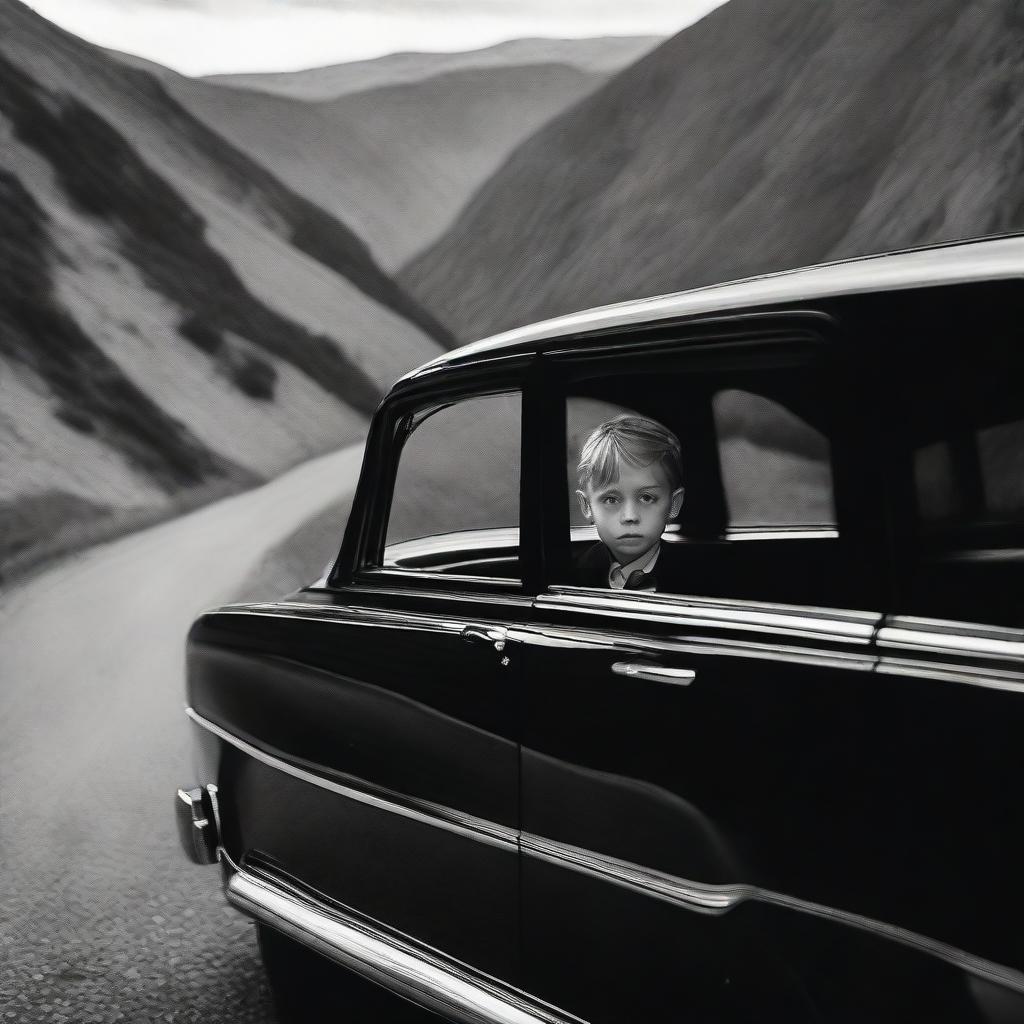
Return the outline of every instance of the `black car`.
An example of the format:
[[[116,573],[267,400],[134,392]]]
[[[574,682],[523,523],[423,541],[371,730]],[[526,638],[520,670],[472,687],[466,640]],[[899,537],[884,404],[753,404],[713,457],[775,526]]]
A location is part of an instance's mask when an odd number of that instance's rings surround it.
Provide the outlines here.
[[[177,793],[186,847],[200,861],[220,860],[228,901],[257,919],[272,983],[286,1006],[310,994],[301,964],[336,962],[331,992],[343,1000],[354,972],[452,1020],[478,1022],[655,1021],[1024,1022],[1024,238],[1005,237],[842,262],[584,312],[524,328],[450,352],[398,381],[373,419],[355,502],[338,558],[324,579],[275,603],[232,605],[201,616],[188,637],[188,708],[197,746],[195,787]],[[681,441],[686,501],[660,543],[682,569],[681,592],[621,590],[580,580],[578,563],[596,539],[574,500],[576,458],[594,426],[627,412],[665,424]]]

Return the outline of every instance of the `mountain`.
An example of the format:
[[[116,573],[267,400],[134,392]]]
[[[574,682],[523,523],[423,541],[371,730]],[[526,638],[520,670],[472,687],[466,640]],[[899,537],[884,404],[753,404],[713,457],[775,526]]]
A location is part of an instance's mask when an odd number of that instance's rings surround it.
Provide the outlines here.
[[[365,245],[350,229],[292,190],[181,107],[151,74],[116,63],[104,52],[61,31],[12,0],[0,0],[0,449],[0,570],[258,482],[304,458],[359,437],[385,385],[449,341],[445,330],[382,271]]]
[[[409,263],[398,278],[464,340],[579,308],[863,253],[1024,227],[1024,153],[1019,129],[1024,113],[1024,12],[1015,0],[913,0],[895,5],[888,0],[777,0],[731,0],[611,79],[601,88],[541,128],[485,183],[444,237]]]
[[[392,85],[316,102],[212,84],[167,72],[163,76],[165,88],[184,108],[267,168],[283,182],[353,228],[364,239],[384,266],[395,267],[438,238],[476,189],[502,164],[511,151],[545,122],[599,86],[607,76],[558,63],[456,69],[409,84]]]
[[[607,75],[635,61],[659,42],[659,36],[630,36],[575,39],[528,38],[512,40],[482,49],[444,53],[414,52],[396,53],[378,58],[292,72],[210,75],[207,80],[216,84],[261,91],[292,98],[316,101],[334,99],[348,93],[419,81],[445,73],[469,69],[500,68],[539,64],[567,65],[585,73]]]

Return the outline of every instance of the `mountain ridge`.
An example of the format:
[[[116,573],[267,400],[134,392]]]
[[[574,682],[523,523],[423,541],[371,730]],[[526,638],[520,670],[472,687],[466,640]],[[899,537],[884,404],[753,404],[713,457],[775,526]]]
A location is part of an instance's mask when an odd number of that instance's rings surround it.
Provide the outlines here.
[[[1023,31],[1010,0],[985,0],[967,7],[952,0],[914,1],[897,7],[877,0],[778,3],[769,11],[755,0],[731,0],[627,68],[524,142],[470,200],[459,219],[437,243],[404,266],[398,278],[466,340],[584,307],[668,292],[881,249],[896,249],[948,238],[985,234],[1020,225],[1019,153],[1013,125],[1022,112],[1019,87]]]
[[[448,71],[540,64],[566,64],[588,73],[608,74],[634,61],[660,41],[662,37],[641,35],[558,39],[527,37],[472,50],[438,53],[423,51],[404,51],[375,58],[289,72],[265,72],[203,76],[205,81],[308,100],[329,100],[344,95],[384,86],[415,83]]]
[[[434,241],[452,221],[469,196],[496,169],[517,144],[552,117],[600,85],[604,78],[566,65],[536,64],[482,69],[471,68],[448,71],[414,83],[383,86],[324,101],[309,101],[254,92],[168,74],[163,86],[192,114],[265,166],[291,188],[353,227],[385,268],[396,266]]]

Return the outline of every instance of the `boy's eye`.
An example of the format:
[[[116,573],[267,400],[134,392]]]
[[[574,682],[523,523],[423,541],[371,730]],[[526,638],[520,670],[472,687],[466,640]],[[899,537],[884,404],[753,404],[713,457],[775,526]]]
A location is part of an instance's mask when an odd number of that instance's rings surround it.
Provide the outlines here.
[[[612,505],[618,502],[618,498],[613,495],[607,495],[601,498],[601,502],[606,505]]]

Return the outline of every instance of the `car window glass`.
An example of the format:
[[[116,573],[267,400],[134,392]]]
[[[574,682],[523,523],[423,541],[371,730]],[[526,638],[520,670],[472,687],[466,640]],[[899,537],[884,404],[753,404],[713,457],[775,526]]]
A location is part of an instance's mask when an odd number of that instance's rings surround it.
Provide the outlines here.
[[[1012,422],[996,425],[979,430],[977,436],[980,466],[987,509],[996,517],[1010,516],[1016,518],[1024,518],[1024,418]]]
[[[738,389],[727,389],[714,394],[713,406],[722,476],[728,508],[730,527],[779,527],[813,525],[834,525],[835,519],[829,445],[825,436],[778,402],[764,396]]]
[[[521,399],[519,393],[478,396],[420,410],[412,419],[412,429],[401,448],[386,536],[385,561],[407,567],[482,575],[509,575],[509,559],[517,554],[519,515],[521,423]],[[428,550],[408,543],[429,538],[437,540]]]
[[[914,359],[906,369],[913,379],[912,401],[900,403],[908,444],[917,517],[904,547],[905,575],[897,609],[900,613],[999,625],[1024,626],[1024,375],[1024,350],[1013,328],[972,332],[968,343],[951,328],[949,335],[928,339],[928,360]],[[908,346],[907,356],[917,355],[913,346]]]

